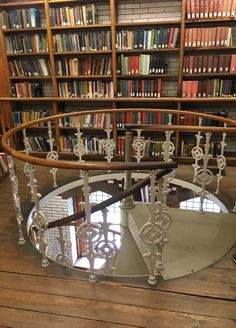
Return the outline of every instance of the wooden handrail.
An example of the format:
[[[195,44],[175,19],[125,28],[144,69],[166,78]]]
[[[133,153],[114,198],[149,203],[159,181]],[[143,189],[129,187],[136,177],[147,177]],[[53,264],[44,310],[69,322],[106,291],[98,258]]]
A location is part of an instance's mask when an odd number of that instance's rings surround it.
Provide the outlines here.
[[[128,189],[123,191],[120,193],[98,204],[94,205],[91,209],[91,213],[93,213],[102,210],[107,207],[131,195],[138,190],[139,190],[144,187],[150,183],[150,178],[148,177],[141,181],[136,183]],[[47,227],[47,229],[51,229],[52,228],[70,224],[71,222],[79,219],[86,216],[84,210],[81,211],[77,213],[49,223]],[[172,172],[174,168],[167,168],[169,169],[164,169],[157,172],[156,177],[156,179],[159,179],[164,176]]]

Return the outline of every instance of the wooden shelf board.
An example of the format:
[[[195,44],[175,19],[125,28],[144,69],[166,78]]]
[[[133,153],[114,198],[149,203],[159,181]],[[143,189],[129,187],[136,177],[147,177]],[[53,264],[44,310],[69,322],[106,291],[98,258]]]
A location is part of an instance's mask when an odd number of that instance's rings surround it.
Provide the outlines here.
[[[10,80],[37,80],[41,79],[48,80],[52,79],[52,76],[13,76],[15,77],[10,77]]]
[[[198,26],[203,24],[204,25],[221,25],[227,23],[236,23],[236,21],[234,17],[228,17],[224,18],[213,18],[209,19],[193,20],[186,20],[185,23],[187,28],[188,26],[189,25],[198,25]]]
[[[96,51],[82,51],[78,52],[74,51],[68,52],[54,52],[53,54],[57,56],[59,55],[61,56],[70,55],[77,56],[90,55],[107,54],[111,54],[112,52],[112,50],[98,50]]]
[[[7,57],[14,57],[29,56],[47,56],[50,54],[47,52],[42,52],[38,53],[30,52],[25,53],[21,52],[22,53],[7,53]]]
[[[164,73],[162,74],[157,74],[139,75],[134,74],[128,75],[117,75],[117,78],[120,79],[149,79],[162,78],[166,79],[171,78],[178,78],[178,74],[172,73]]]
[[[15,33],[21,32],[19,33],[26,32],[35,32],[33,33],[38,32],[46,32],[46,27],[38,27],[32,28],[33,27],[29,28],[23,28],[7,29],[2,29],[3,33],[13,33],[17,32]]]
[[[201,78],[218,77],[228,77],[226,78],[236,77],[236,73],[197,73],[185,74],[184,72],[183,77],[184,78],[188,79],[187,78],[191,79],[194,78]]]
[[[179,25],[181,24],[180,20],[175,20],[171,21],[164,21],[148,22],[149,21],[143,22],[132,22],[128,23],[124,22],[120,22],[116,23],[116,27],[118,28],[129,27],[137,27],[154,26],[167,26],[171,25],[171,26],[175,25]]]
[[[222,46],[220,47],[185,47],[184,50],[186,52],[210,52],[217,52],[221,51],[223,52],[232,51],[236,51],[236,46]]]
[[[81,29],[85,30],[86,29],[106,29],[111,27],[111,24],[87,24],[89,25],[84,25],[68,26],[52,26],[51,29],[52,31],[63,30],[70,30]]]
[[[130,53],[150,53],[167,52],[171,52],[176,53],[180,51],[180,49],[178,48],[158,48],[156,49],[139,49],[123,50],[116,50],[117,54]]]
[[[45,2],[41,0],[37,0],[32,3],[32,1],[24,1],[14,2],[10,2],[0,3],[0,8],[11,7],[28,6],[32,6],[33,3],[34,6],[43,5],[44,3]]]
[[[112,75],[72,75],[68,76],[65,75],[61,76],[56,76],[56,79],[111,79],[112,77]]]

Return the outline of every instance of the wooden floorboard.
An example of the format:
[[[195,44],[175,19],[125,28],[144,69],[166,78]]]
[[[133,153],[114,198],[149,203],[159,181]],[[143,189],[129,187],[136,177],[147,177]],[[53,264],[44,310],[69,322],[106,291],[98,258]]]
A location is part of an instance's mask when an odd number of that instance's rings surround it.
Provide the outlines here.
[[[0,185],[0,327],[16,327],[25,328],[29,327],[44,328],[78,327],[83,328],[129,328],[133,327],[152,328],[236,328],[236,266],[232,261],[232,256],[236,249],[236,245],[221,259],[210,267],[190,275],[181,278],[165,281],[161,277],[156,285],[152,288],[147,284],[146,279],[123,280],[113,279],[100,280],[94,284],[88,283],[86,274],[62,266],[51,261],[49,267],[41,268],[41,256],[32,246],[27,238],[25,245],[17,245],[17,229],[11,197],[11,187],[8,180],[3,180]],[[24,216],[28,213],[32,206],[27,185],[27,180],[21,171],[23,165],[17,162],[17,172],[19,172],[20,190]],[[227,194],[227,202],[233,207],[235,196],[236,169],[229,167],[229,172],[224,178],[226,182],[221,197]],[[45,172],[46,168],[37,168],[37,173],[40,177],[40,193],[45,194],[51,189],[48,182],[51,176]],[[190,180],[191,167],[183,166],[179,171],[178,178],[184,177]],[[74,178],[67,172],[62,172],[59,177],[59,185],[65,181],[69,182]]]

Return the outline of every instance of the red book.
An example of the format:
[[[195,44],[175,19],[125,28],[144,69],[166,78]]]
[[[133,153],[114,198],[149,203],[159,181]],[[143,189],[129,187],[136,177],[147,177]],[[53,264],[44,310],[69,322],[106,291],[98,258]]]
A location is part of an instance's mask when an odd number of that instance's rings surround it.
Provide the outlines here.
[[[189,74],[192,74],[193,72],[193,60],[194,56],[189,56]]]
[[[200,0],[199,4],[201,5],[199,7],[200,19],[202,19],[204,18],[205,4],[205,0]]]
[[[213,55],[209,55],[208,57],[207,66],[207,71],[208,73],[212,73],[213,71]]]
[[[225,55],[224,65],[223,70],[225,73],[229,73],[230,69],[231,57],[231,55]]]
[[[221,27],[217,27],[216,30],[217,28],[216,35],[216,42],[215,46],[218,47],[220,46],[221,40],[221,30],[222,32]]]
[[[162,93],[162,79],[160,78],[158,78],[158,79],[157,83],[158,81],[157,85],[157,97],[160,98]]]
[[[201,46],[201,42],[202,28],[196,28],[197,35],[196,39],[197,37],[196,43],[196,47],[200,47]]]
[[[235,16],[236,4],[236,0],[233,0],[232,2],[231,13],[231,17],[234,17]]]
[[[206,82],[206,93],[207,97],[211,97],[212,85],[212,81],[208,79]]]
[[[173,41],[174,32],[175,28],[173,27],[171,27],[170,30],[168,44],[168,48],[171,48]]]
[[[188,57],[186,56],[184,57],[183,66],[183,74],[188,73],[186,71],[187,65],[187,61]]]
[[[223,4],[223,0],[218,0],[218,18],[221,18],[222,16]]]
[[[191,98],[192,96],[192,82],[194,81],[186,81],[186,85],[187,83],[186,88],[186,96],[187,98]]]
[[[210,28],[206,28],[205,30],[204,39],[204,47],[208,47],[209,45],[209,34]]]
[[[187,13],[186,14],[187,20],[191,20],[191,0],[187,0],[186,5],[186,11]]]
[[[214,4],[214,0],[209,0],[208,15],[209,18],[213,18]]]
[[[196,98],[198,95],[198,80],[194,80],[196,81],[190,81],[192,82],[191,85],[191,97],[192,97]]]
[[[196,47],[197,45],[197,28],[193,28],[192,31],[192,47]]]
[[[218,17],[218,10],[219,0],[214,0],[213,9],[213,17],[216,18]]]
[[[231,0],[223,0],[222,9],[222,17],[226,17],[227,13],[227,2]]]
[[[212,46],[213,32],[213,28],[209,28],[208,39],[208,46],[211,47]]]
[[[200,0],[195,0],[195,15],[196,19],[199,19],[200,17]]]
[[[189,81],[182,81],[182,96],[184,99],[187,95],[187,82]]]
[[[200,44],[201,47],[204,47],[205,41],[206,28],[201,28]]]
[[[223,72],[224,62],[224,55],[219,55],[218,66],[218,72],[221,73]]]
[[[193,72],[194,74],[198,73],[198,62],[199,56],[193,56]]]
[[[188,47],[188,43],[189,33],[189,29],[186,29],[185,32],[185,42],[184,40],[185,47]]]
[[[192,47],[192,42],[193,28],[189,28],[191,29],[188,29],[188,47]]]
[[[231,9],[233,4],[233,0],[227,0],[227,4],[226,15],[227,17],[231,17]]]
[[[191,19],[194,20],[195,20],[196,16],[195,15],[195,0],[190,0],[191,4]]]
[[[235,54],[231,55],[230,72],[231,73],[236,73],[236,54]]]
[[[217,73],[218,71],[218,66],[219,56],[218,55],[214,55],[213,57],[213,61],[212,65],[213,73]]]
[[[185,59],[186,57],[186,62],[185,73],[188,74],[189,74],[189,70],[190,56],[186,56]]]
[[[213,27],[215,28],[212,28],[212,47],[215,47],[216,45],[217,30],[217,27]]]
[[[202,71],[202,73],[207,73],[208,61],[208,56],[204,55],[206,56],[203,56]]]
[[[204,13],[204,18],[208,18],[209,16],[209,1],[211,0],[205,0]]]
[[[203,56],[198,56],[198,69],[197,73],[202,73],[203,60]]]

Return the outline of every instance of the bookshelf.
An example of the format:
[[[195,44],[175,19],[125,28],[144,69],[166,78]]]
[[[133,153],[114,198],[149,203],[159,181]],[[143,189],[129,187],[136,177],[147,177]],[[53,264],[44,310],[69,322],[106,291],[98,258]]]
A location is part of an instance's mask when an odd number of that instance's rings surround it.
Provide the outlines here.
[[[200,1],[190,0],[177,1],[129,0],[85,1],[63,0],[46,0],[42,1],[0,1],[0,22],[2,26],[0,34],[0,47],[4,55],[0,60],[0,72],[5,76],[0,95],[1,103],[7,108],[4,112],[4,120],[7,127],[37,117],[77,110],[100,108],[153,107],[179,109],[191,109],[206,112],[218,112],[223,108],[228,112],[230,118],[235,118],[236,75],[235,68],[236,52],[235,1],[222,1],[222,8],[214,8],[214,0],[202,1],[205,5],[204,9],[199,7]],[[58,145],[62,144],[61,138],[70,138],[73,133],[73,127],[57,124],[52,128]],[[183,135],[178,131],[175,141],[177,157],[189,157],[181,152]],[[118,137],[122,138],[122,132],[115,116],[114,137],[118,142]],[[39,130],[46,132],[45,127],[35,127],[31,137],[37,136]],[[93,135],[94,131],[88,127],[83,127],[87,135]],[[60,145],[58,151],[64,152]],[[11,19],[7,19],[9,12]],[[206,88],[208,93],[202,92]],[[178,117],[178,124],[182,120]],[[94,129],[99,133],[99,128]]]

